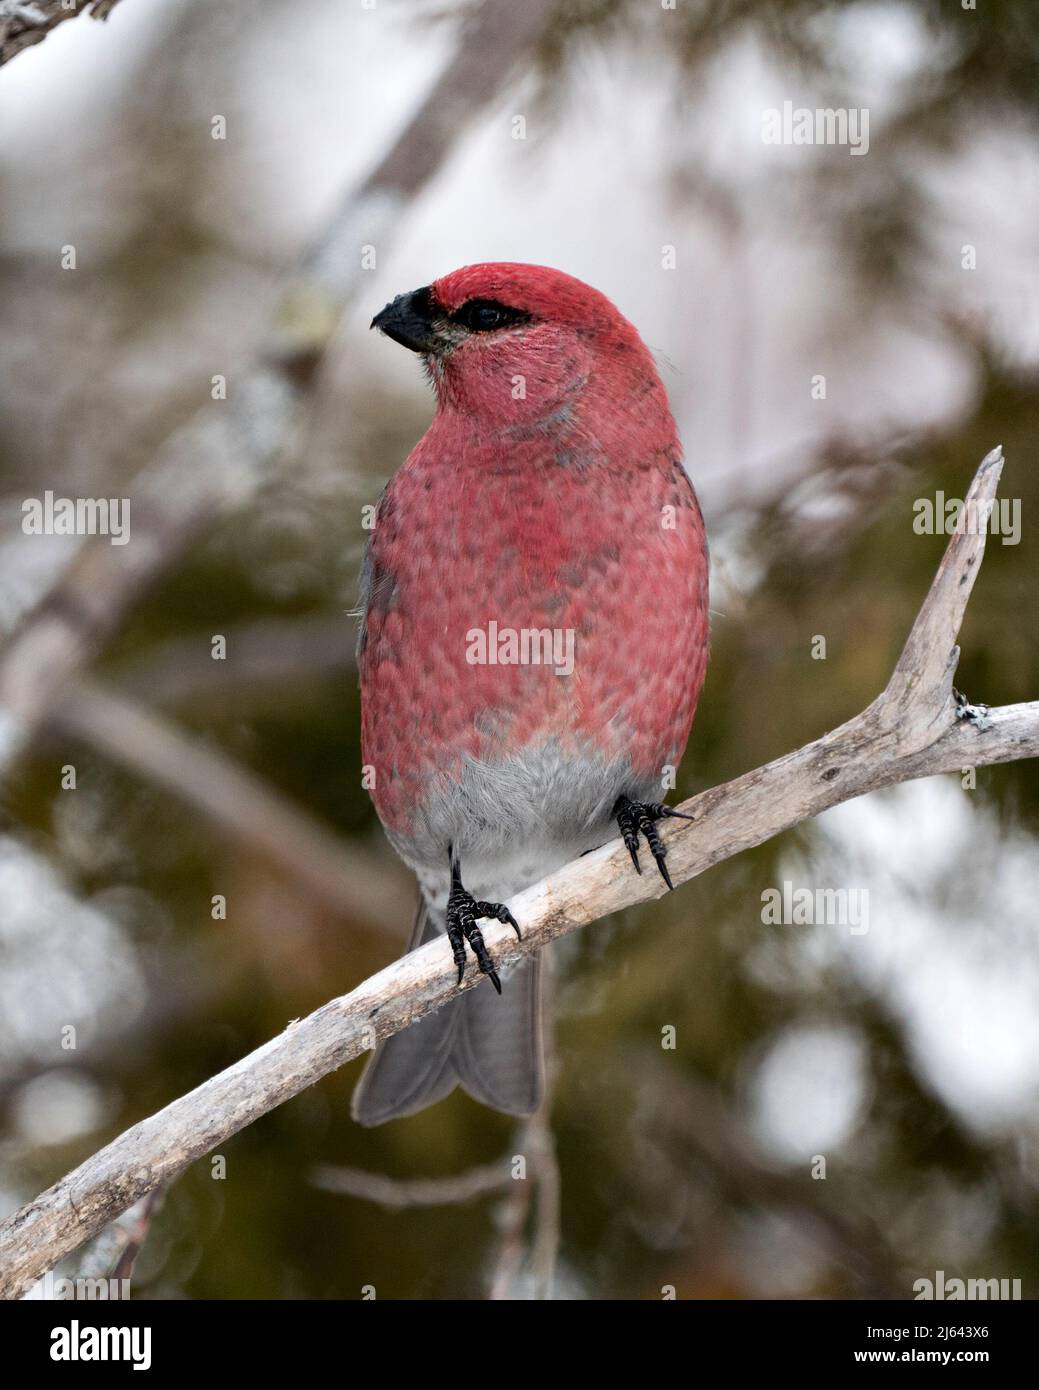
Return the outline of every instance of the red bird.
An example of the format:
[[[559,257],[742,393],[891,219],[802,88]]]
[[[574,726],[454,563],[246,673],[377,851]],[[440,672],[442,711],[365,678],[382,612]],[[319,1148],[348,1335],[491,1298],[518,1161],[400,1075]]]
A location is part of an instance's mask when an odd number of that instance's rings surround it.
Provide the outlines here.
[[[374,771],[374,806],[395,849],[417,874],[421,899],[409,950],[446,931],[462,981],[469,948],[499,994],[502,986],[477,924],[483,918],[518,925],[503,902],[577,856],[607,841],[617,823],[636,867],[640,832],[670,888],[657,821],[674,813],[659,798],[686,745],[706,667],[708,650],[708,561],[704,528],[660,375],[636,330],[601,292],[546,266],[501,263],[469,266],[395,299],[371,325],[422,357],[437,396],[434,421],[382,495],[363,570],[359,648],[363,762]],[[509,1114],[530,1114],[543,1094],[539,969],[536,956],[507,971],[504,996],[477,987],[377,1048],[353,1097],[353,1116],[367,1126],[423,1109],[461,1084],[476,1100]]]

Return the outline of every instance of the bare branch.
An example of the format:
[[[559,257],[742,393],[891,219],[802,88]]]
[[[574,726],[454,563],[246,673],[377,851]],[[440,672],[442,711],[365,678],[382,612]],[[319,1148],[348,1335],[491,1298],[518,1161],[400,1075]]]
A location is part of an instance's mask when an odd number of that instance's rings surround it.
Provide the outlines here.
[[[539,1109],[519,1128],[516,1150],[526,1158],[526,1179],[514,1182],[498,1214],[499,1244],[487,1294],[491,1301],[505,1301],[515,1297],[514,1288],[527,1254],[524,1233],[533,1205],[534,1216],[529,1265],[531,1287],[534,1299],[550,1298],[560,1238],[560,1175],[551,1115],[558,1069],[553,1002],[555,987],[552,956],[544,957],[542,979],[544,1010],[543,1040],[545,1064],[545,1089]]]
[[[352,1168],[332,1166],[318,1166],[310,1179],[315,1187],[333,1193],[352,1196],[395,1210],[418,1206],[455,1205],[507,1189],[512,1181],[508,1158],[503,1158],[494,1163],[470,1169],[460,1174],[439,1178],[393,1180],[380,1174]]]
[[[536,1300],[550,1297],[559,1242],[560,1222],[560,1182],[554,1135],[551,1126],[551,1093],[549,1089],[538,1109],[519,1130],[516,1151],[526,1159],[526,1176],[512,1182],[496,1220],[500,1238],[487,1296],[491,1301],[507,1301],[516,1298],[515,1287],[527,1259],[532,1295]],[[534,1213],[533,1230],[529,1256],[524,1236],[532,1206]]]
[[[973,582],[984,550],[985,533],[955,535],[888,690],[860,715],[805,747],[682,804],[695,823],[668,823],[669,867],[676,884],[843,801],[911,778],[1039,755],[1039,702],[993,709],[985,725],[959,718],[951,687],[963,588]],[[455,973],[447,943],[441,938],[403,957],[346,995],[328,1003],[234,1065],[120,1136],[0,1226],[0,1294],[11,1297],[139,1198],[258,1118],[370,1047],[457,996]],[[489,949],[504,966],[601,917],[663,894],[655,878],[633,875],[626,849],[615,840],[514,897],[509,905],[525,932],[519,943],[509,928],[490,923],[484,935]],[[460,988],[474,988],[483,978],[471,961]],[[992,455],[983,463],[975,487],[987,488],[986,473],[998,460]]]
[[[551,1298],[559,1247],[561,1220],[561,1188],[555,1138],[551,1125],[549,1107],[544,1103],[527,1124],[525,1140],[529,1161],[537,1184],[534,1229],[530,1260],[534,1299],[541,1300]]]
[[[530,1182],[512,1184],[500,1206],[496,1221],[499,1238],[498,1248],[490,1278],[488,1298],[493,1301],[509,1301],[513,1298],[512,1290],[521,1270],[526,1250],[524,1234],[531,1203]]]
[[[926,739],[929,727],[910,717],[913,713],[943,716],[952,697],[952,676],[960,653],[955,643],[984,552],[984,540],[1003,465],[1002,447],[997,445],[981,463],[967,495],[961,519],[962,528],[952,536],[925,603],[911,631],[883,698],[885,723],[897,730],[900,746],[908,752],[914,740]]]
[[[119,0],[0,0],[0,67],[8,62],[19,52],[42,41],[56,26],[86,11],[95,19],[105,20]]]

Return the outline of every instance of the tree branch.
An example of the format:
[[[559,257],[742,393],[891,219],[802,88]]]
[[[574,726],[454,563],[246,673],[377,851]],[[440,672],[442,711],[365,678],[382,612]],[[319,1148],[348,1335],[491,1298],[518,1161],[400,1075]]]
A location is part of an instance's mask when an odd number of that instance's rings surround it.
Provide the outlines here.
[[[676,884],[837,804],[875,789],[927,775],[1039,756],[1039,702],[995,708],[984,721],[964,718],[951,689],[959,625],[983,555],[985,532],[954,534],[887,689],[863,713],[807,746],[682,803],[695,822],[666,822],[670,872]],[[0,1226],[0,1295],[11,1297],[134,1202],[258,1118],[364,1051],[458,995],[447,943],[441,938],[403,957],[341,998],[332,1000],[220,1074],[126,1132]],[[484,939],[499,964],[506,965],[597,919],[656,897],[665,891],[654,875],[634,876],[625,847],[614,840],[516,896],[509,904],[525,933],[518,943],[510,928],[488,923]],[[983,460],[966,500],[980,505],[994,498],[1003,459],[998,448]],[[460,988],[471,989],[483,979],[471,961]]]
[[[462,1204],[483,1196],[507,1190],[513,1183],[509,1157],[505,1156],[495,1162],[470,1169],[460,1174],[439,1178],[425,1178],[394,1180],[380,1174],[354,1168],[325,1165],[317,1166],[311,1176],[312,1185],[327,1192],[349,1196],[375,1203],[391,1210],[402,1210],[407,1208]]]
[[[86,11],[95,19],[106,19],[119,0],[0,0],[0,67],[8,62],[19,52],[42,41],[56,26]]]

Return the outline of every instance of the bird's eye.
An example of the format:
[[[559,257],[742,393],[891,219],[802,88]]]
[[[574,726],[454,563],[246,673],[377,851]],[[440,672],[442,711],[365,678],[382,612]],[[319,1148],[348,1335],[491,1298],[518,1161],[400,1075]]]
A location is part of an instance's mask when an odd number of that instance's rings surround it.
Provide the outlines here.
[[[465,303],[451,316],[453,321],[474,332],[487,332],[528,320],[529,316],[525,313],[493,300],[475,299]]]
[[[475,305],[470,316],[470,321],[473,327],[479,330],[487,330],[497,327],[502,319],[502,314],[496,307],[489,305]]]

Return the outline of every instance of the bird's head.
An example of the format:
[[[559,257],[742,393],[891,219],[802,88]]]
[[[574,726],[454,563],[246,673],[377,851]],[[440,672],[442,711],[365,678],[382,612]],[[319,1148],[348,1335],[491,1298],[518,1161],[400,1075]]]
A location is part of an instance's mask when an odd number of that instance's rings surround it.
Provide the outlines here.
[[[374,318],[371,325],[424,358],[442,410],[463,412],[474,424],[492,428],[538,427],[579,409],[579,402],[594,399],[617,408],[658,394],[666,411],[666,398],[652,359],[634,327],[603,294],[571,276],[547,267],[517,263],[487,263],[463,267],[424,287],[398,296]]]

